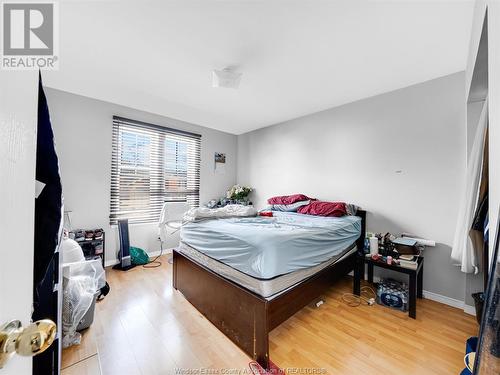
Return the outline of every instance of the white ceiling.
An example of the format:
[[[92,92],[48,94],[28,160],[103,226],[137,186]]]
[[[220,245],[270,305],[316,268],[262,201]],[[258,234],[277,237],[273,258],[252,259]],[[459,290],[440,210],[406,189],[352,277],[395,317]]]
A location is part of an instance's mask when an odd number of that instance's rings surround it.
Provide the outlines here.
[[[445,75],[465,69],[474,1],[449,0],[381,1],[333,0],[329,1],[257,0],[251,1],[178,0],[170,1],[60,1],[60,71],[44,73],[44,81],[47,86],[132,107],[236,134],[241,133]],[[238,66],[243,75],[239,90],[211,87],[211,71],[228,65]]]

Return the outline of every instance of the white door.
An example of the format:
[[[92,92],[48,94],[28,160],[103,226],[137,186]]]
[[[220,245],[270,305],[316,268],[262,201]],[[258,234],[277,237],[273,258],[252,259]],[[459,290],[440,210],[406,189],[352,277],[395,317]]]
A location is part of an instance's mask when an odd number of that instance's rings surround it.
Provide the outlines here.
[[[34,229],[35,175],[36,140],[38,93],[38,71],[0,71],[0,240],[0,326],[11,320],[20,320],[25,327],[29,324],[32,306],[33,253]],[[4,368],[0,370],[0,375],[32,375],[32,358],[14,355]]]

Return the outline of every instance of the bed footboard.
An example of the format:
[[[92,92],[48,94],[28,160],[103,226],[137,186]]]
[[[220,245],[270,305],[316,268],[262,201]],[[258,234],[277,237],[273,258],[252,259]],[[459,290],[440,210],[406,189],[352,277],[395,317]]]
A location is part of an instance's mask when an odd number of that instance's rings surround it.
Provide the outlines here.
[[[266,300],[257,296],[207,269],[193,262],[174,250],[173,255],[174,259],[173,286],[182,293],[189,302],[201,312],[204,316],[247,354],[265,368],[268,368],[269,356],[269,349],[267,312],[268,306]]]

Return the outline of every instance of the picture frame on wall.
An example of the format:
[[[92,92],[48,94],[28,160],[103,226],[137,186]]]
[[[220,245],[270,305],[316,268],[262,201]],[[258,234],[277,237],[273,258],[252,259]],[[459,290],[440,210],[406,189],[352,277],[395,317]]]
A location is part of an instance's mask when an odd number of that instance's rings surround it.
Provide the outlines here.
[[[226,154],[224,153],[215,152],[215,163],[220,163],[225,164],[226,162]]]
[[[219,152],[215,152],[214,157],[214,168],[215,174],[222,175],[226,174],[226,154],[224,153]]]

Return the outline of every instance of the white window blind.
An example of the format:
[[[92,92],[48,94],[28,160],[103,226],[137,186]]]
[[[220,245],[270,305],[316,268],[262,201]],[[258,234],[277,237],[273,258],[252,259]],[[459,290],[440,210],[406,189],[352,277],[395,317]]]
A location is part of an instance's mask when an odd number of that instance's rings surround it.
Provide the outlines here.
[[[140,223],[157,222],[164,202],[186,202],[193,207],[199,206],[200,167],[201,135],[113,116],[111,188],[110,224],[117,224],[117,219],[128,218],[130,223]]]

